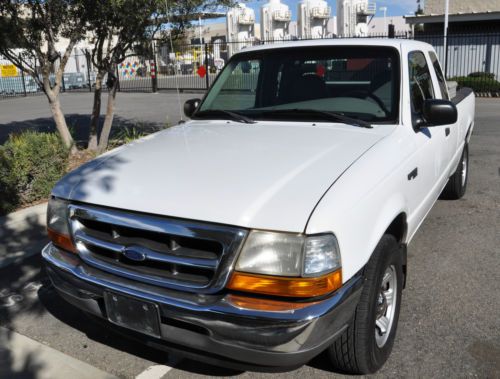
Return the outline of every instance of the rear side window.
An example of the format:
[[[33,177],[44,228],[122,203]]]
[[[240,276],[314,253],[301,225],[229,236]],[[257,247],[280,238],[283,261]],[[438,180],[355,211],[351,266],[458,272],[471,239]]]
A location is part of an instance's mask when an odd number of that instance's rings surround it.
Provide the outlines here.
[[[419,51],[414,51],[409,53],[409,70],[410,92],[412,111],[415,115],[420,115],[423,110],[423,104],[425,100],[435,98],[432,81],[429,68],[423,52]]]
[[[435,53],[431,51],[429,54],[436,74],[439,84],[443,100],[444,99],[449,100],[449,96],[447,88],[446,80],[442,70],[438,59]]]

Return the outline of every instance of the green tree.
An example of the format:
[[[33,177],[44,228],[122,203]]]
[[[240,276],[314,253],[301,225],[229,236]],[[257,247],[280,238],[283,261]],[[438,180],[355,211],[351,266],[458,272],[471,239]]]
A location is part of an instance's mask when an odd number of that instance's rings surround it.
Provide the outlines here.
[[[118,82],[114,77],[116,67],[128,57],[140,52],[148,58],[152,58],[152,45],[158,31],[163,27],[173,30],[176,36],[181,36],[185,30],[190,27],[191,21],[197,20],[201,13],[222,8],[232,4],[234,0],[113,0],[98,2],[87,0],[89,12],[88,16],[92,47],[90,54],[93,65],[97,69],[95,90],[91,117],[88,150],[102,152],[107,148],[113,120]],[[98,136],[103,80],[107,73],[108,78],[107,82],[108,92],[106,113],[100,134]]]
[[[134,52],[135,47],[145,45],[151,40],[159,26],[157,19],[159,1],[155,0],[113,0],[96,2],[91,0],[87,0],[89,12],[88,16],[92,48],[90,54],[93,65],[97,71],[91,119],[88,150],[103,152],[107,147],[114,116],[114,112],[118,82],[115,77],[116,67]],[[103,80],[107,74],[108,93],[106,113],[103,125],[99,136],[98,136]]]
[[[75,44],[84,38],[87,27],[84,4],[77,0],[10,0],[8,1],[0,1],[0,53],[8,59],[21,70],[29,74],[44,92],[47,97],[51,112],[57,129],[66,147],[75,152],[76,150],[61,107],[59,96],[62,84],[64,70]],[[61,52],[57,50],[56,46],[63,47]]]

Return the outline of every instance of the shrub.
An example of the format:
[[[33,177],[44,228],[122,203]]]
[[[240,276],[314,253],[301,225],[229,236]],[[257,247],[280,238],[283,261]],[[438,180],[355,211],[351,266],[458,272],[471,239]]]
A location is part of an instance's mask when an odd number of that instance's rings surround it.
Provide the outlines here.
[[[500,92],[500,82],[496,80],[483,77],[455,77],[448,80],[452,81],[456,81],[460,87],[467,87],[472,88],[476,92]]]
[[[0,212],[5,213],[19,207],[48,197],[53,186],[66,172],[68,161],[68,152],[58,135],[53,133],[42,133],[30,131],[15,135],[11,135],[6,143],[0,147],[0,189]]]
[[[19,202],[19,198],[16,189],[16,185],[14,177],[11,173],[12,169],[11,160],[7,158],[6,154],[3,148],[0,147],[0,215],[8,213],[12,211],[17,207]]]
[[[495,75],[494,73],[482,72],[473,72],[468,75],[468,77],[475,78],[482,78],[491,79],[495,79]]]

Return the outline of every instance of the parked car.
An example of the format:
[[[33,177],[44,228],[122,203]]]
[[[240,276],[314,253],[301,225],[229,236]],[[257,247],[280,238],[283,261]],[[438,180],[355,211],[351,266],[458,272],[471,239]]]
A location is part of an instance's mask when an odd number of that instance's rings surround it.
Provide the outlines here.
[[[105,154],[67,175],[54,187],[48,209],[48,230],[51,241],[42,252],[52,282],[63,298],[83,310],[119,326],[153,346],[224,366],[269,370],[298,367],[325,350],[335,367],[347,373],[374,373],[385,363],[393,346],[408,269],[407,246],[440,195],[455,200],[465,195],[468,177],[468,145],[474,125],[475,100],[472,91],[463,88],[450,100],[445,79],[432,46],[412,40],[368,39],[345,39],[290,42],[248,48],[232,57],[202,101],[196,98],[185,103],[185,112],[192,120]]]
[[[64,73],[63,77],[64,79],[64,85],[66,89],[77,89],[88,88],[88,82],[85,77],[86,76],[82,73],[74,72],[70,73]]]
[[[7,95],[17,95],[27,93],[35,93],[40,89],[32,77],[26,75],[24,78],[24,87],[23,84],[23,80],[22,76],[14,77],[0,77],[0,94]]]

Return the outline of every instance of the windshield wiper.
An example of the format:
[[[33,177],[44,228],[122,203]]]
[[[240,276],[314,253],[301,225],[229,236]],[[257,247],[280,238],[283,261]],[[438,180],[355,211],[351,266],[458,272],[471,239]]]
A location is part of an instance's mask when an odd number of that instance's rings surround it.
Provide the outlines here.
[[[243,123],[251,124],[256,123],[256,121],[246,116],[240,114],[236,112],[219,109],[209,109],[211,110],[199,111],[194,114],[195,118],[197,117],[214,116],[218,116],[222,115],[227,116],[232,120]]]
[[[282,115],[291,114],[313,114],[322,116],[325,118],[336,121],[355,126],[366,128],[373,128],[369,122],[359,119],[350,117],[345,115],[341,113],[319,110],[313,109],[301,109],[295,108],[293,109],[278,109],[266,111],[265,110],[264,114],[284,114]]]

